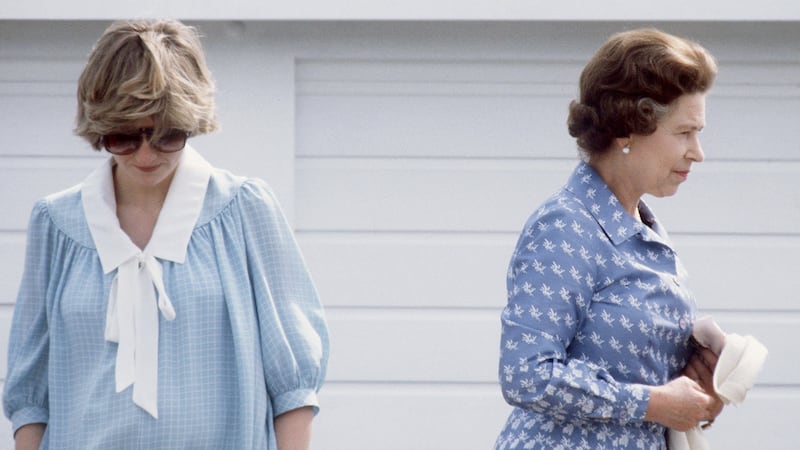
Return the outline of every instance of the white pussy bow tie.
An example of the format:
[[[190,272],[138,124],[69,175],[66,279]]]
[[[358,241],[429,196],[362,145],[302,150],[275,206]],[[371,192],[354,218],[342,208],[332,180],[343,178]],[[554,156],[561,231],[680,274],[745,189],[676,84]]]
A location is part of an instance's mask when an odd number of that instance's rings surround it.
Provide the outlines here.
[[[176,312],[166,291],[163,275],[162,261],[184,264],[190,238],[201,212],[212,168],[209,163],[188,146],[182,151],[181,158],[149,242],[144,250],[139,249],[120,227],[116,212],[116,203],[113,179],[113,162],[111,158],[86,178],[81,188],[83,208],[104,272],[108,274],[116,270],[109,294],[105,328],[105,340],[117,343],[115,374],[115,386],[118,393],[133,385],[133,402],[158,419],[158,406],[159,311],[166,321],[176,320]]]

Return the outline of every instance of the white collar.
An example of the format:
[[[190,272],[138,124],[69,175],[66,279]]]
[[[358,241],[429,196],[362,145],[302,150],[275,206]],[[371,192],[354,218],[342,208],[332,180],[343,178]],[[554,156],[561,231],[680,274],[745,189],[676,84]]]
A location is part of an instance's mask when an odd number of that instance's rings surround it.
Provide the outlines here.
[[[82,187],[82,201],[87,221],[105,273],[109,273],[131,257],[143,253],[162,259],[180,263],[184,262],[189,240],[202,208],[211,171],[211,165],[188,145],[183,152],[151,238],[144,251],[140,250],[121,229],[116,213],[116,204],[112,172],[113,158],[107,160],[84,180]]]
[[[140,250],[120,227],[117,215],[112,169],[113,157],[109,159],[86,178],[81,189],[83,206],[89,228],[105,274],[117,270],[109,295],[106,319],[105,340],[118,343],[115,372],[117,393],[134,384],[133,401],[157,419],[158,339],[159,309],[166,320],[174,320],[175,312],[164,287],[161,263],[157,259],[173,261],[180,264],[184,262],[190,237],[201,212],[211,172],[211,165],[189,146],[182,154],[150,240],[144,250]]]

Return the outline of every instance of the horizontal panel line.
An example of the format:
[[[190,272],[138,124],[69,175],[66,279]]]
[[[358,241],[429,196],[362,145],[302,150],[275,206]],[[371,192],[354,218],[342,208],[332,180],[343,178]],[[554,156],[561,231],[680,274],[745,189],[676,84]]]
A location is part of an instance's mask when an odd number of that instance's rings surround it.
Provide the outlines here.
[[[443,92],[403,91],[381,92],[347,90],[333,91],[314,91],[306,89],[297,91],[299,97],[338,97],[357,98],[361,97],[378,98],[400,98],[417,97],[440,98],[479,98],[483,97],[502,98],[523,98],[527,97],[536,98],[560,98],[564,95],[556,92],[550,93],[527,93],[518,91],[512,92],[479,92],[471,91],[467,93],[459,92]]]
[[[490,156],[483,157],[479,156],[462,157],[456,156],[439,156],[417,155],[403,156],[381,155],[370,156],[356,155],[327,155],[301,154],[296,156],[295,161],[299,162],[312,161],[344,161],[348,160],[363,161],[443,161],[447,162],[458,161],[522,161],[526,162],[545,161],[550,162],[554,161],[567,162],[578,162],[574,156],[570,157],[538,157],[534,158],[515,156],[502,157]]]
[[[460,79],[456,80],[429,78],[423,78],[413,79],[397,77],[398,78],[375,78],[371,79],[359,78],[354,79],[344,78],[296,79],[299,89],[307,88],[320,89],[314,85],[371,86],[391,86],[395,85],[412,86],[440,85],[449,87],[480,86],[501,86],[544,87],[565,87],[574,90],[574,82],[562,82],[548,79],[538,80],[526,80],[478,79]]]
[[[11,231],[6,231],[0,232],[0,242],[1,242],[6,238],[12,237],[14,238],[25,237],[27,234],[26,230],[13,230]]]
[[[348,386],[356,386],[360,387],[367,386],[387,386],[410,387],[424,387],[428,386],[433,387],[497,387],[497,383],[486,381],[433,381],[411,380],[403,380],[399,381],[393,380],[348,380],[338,379],[336,380],[326,381],[325,386],[333,385],[345,387]]]
[[[387,314],[417,312],[433,313],[452,314],[454,311],[468,313],[498,313],[504,304],[497,307],[458,307],[436,306],[377,306],[363,305],[351,306],[339,304],[332,306],[326,306],[325,310],[334,314],[345,313],[370,313],[377,312]],[[429,316],[422,320],[430,320]]]
[[[573,162],[577,164],[578,160],[574,156],[564,157],[527,157],[511,155],[499,157],[495,156],[468,156],[470,157],[429,155],[383,155],[367,156],[359,154],[332,155],[326,154],[303,153],[295,156],[295,161],[299,163],[316,162],[322,163],[328,161],[332,162],[353,161],[367,162],[372,161],[395,161],[400,162],[404,161],[415,162],[419,161],[430,162],[448,162],[461,161],[468,162],[473,161],[478,162],[495,161],[500,163],[513,162],[533,163],[538,162]],[[788,163],[800,163],[800,158],[775,158],[771,157],[767,159],[745,158],[708,158],[704,160],[703,166],[714,165],[750,164],[777,165]]]
[[[422,87],[432,89],[416,91],[422,94],[430,92],[435,88],[445,88],[450,91],[464,92],[478,95],[481,91],[461,91],[464,87],[487,88],[524,88],[529,93],[540,91],[544,88],[558,90],[563,88],[574,92],[575,85],[574,81],[563,82],[547,78],[535,79],[534,75],[525,80],[494,78],[462,78],[456,79],[434,78],[412,78],[414,74],[404,77],[400,74],[389,76],[381,74],[384,78],[373,77],[343,78],[345,77],[310,78],[296,77],[297,92],[318,94],[359,91],[381,93],[374,88],[396,87],[405,89]],[[794,98],[793,91],[800,92],[792,81],[779,80],[771,81],[763,80],[756,85],[749,81],[726,81],[714,86],[713,95],[717,98],[746,97],[753,98],[762,98],[757,94],[766,93],[776,94],[777,89],[788,90],[789,98]],[[391,96],[399,91],[383,91]],[[496,70],[496,65],[490,67]]]
[[[733,237],[752,238],[765,237],[770,238],[779,237],[787,237],[789,238],[800,237],[800,233],[751,233],[743,232],[745,233],[723,232],[683,232],[679,231],[677,232],[669,232],[669,236],[693,237],[691,236],[700,237],[712,237],[716,236],[721,237]]]
[[[327,67],[351,66],[355,64],[364,66],[407,65],[443,66],[448,67],[456,65],[482,65],[486,64],[504,66],[530,67],[534,70],[542,65],[577,65],[581,67],[586,63],[585,59],[571,56],[566,54],[557,56],[535,57],[527,56],[519,58],[456,57],[434,60],[423,58],[396,57],[396,58],[376,56],[370,57],[312,57],[302,56],[295,58],[297,71],[306,75],[321,70],[310,66]],[[724,62],[729,72],[738,67],[755,67],[760,69],[765,67],[780,66],[797,66],[797,60],[790,58],[779,58],[772,54],[759,54],[747,59],[729,55],[719,55],[718,60]],[[44,58],[28,59],[33,60],[44,60]],[[768,58],[755,59],[755,57],[766,57]]]
[[[434,236],[508,236],[517,233],[512,233],[508,231],[486,230],[453,229],[447,230],[425,229],[408,229],[396,230],[357,228],[346,229],[320,228],[307,228],[300,226],[295,229],[296,235],[316,236],[328,234],[345,235],[380,235],[384,236],[388,235],[401,236],[423,236],[427,235]],[[296,207],[296,209],[302,209],[302,205]],[[523,224],[524,223],[520,223],[520,228]]]
[[[374,98],[437,97],[470,98],[481,97],[558,98],[574,96],[574,85],[570,83],[560,83],[549,80],[534,81],[462,80],[455,81],[447,80],[372,79],[370,80],[341,80],[299,81],[295,91],[296,97],[370,97]],[[714,88],[713,95],[714,100],[747,99],[759,100],[768,99],[794,102],[800,98],[800,89],[792,83],[769,83],[763,82],[757,85],[742,82],[721,84]]]
[[[466,79],[452,80],[431,78],[427,79],[389,78],[361,79],[332,78],[328,79],[296,79],[299,93],[304,89],[319,90],[322,85],[330,85],[334,87],[343,86],[349,87],[370,86],[425,86],[429,85],[438,86],[444,86],[456,88],[470,86],[497,86],[532,87],[536,88],[543,87],[564,87],[574,90],[574,82],[561,82],[553,80],[529,80],[525,81],[519,80],[477,79]]]
[[[358,237],[366,239],[372,237],[382,239],[387,237],[408,238],[418,238],[427,236],[431,238],[452,237],[454,241],[462,238],[483,237],[514,238],[520,234],[516,231],[480,230],[426,230],[422,229],[396,230],[371,230],[349,229],[313,229],[297,228],[295,232],[296,236],[312,238],[337,237],[345,236],[350,237]],[[678,231],[669,233],[670,237],[690,238],[694,237],[701,238],[740,238],[749,240],[784,238],[792,239],[800,238],[800,233],[772,233],[722,232],[691,232]]]
[[[85,167],[85,164],[93,162],[99,164],[105,156],[103,153],[94,150],[89,147],[87,142],[86,154],[76,155],[52,154],[31,154],[33,155],[9,153],[0,156],[0,168],[10,166],[16,167],[40,163],[44,161],[58,161],[60,165],[65,161],[76,164],[73,166],[66,166],[65,168]]]
[[[519,233],[509,231],[485,230],[475,230],[454,228],[449,230],[429,229],[376,230],[371,228],[353,228],[343,229],[302,227],[295,228],[296,234],[306,236],[330,234],[347,235],[394,235],[398,236],[407,235],[450,235],[473,236],[507,236]],[[710,237],[737,238],[784,238],[791,239],[800,238],[800,233],[777,232],[687,232],[676,231],[668,233],[672,238],[692,236],[709,238]],[[302,209],[302,205],[297,205],[296,209]],[[520,231],[523,224],[520,222]]]
[[[446,315],[450,321],[453,313],[474,314],[478,316],[485,314],[494,315],[499,313],[505,305],[504,299],[498,299],[497,305],[492,307],[430,306],[382,306],[337,304],[325,307],[326,311],[334,316],[347,314],[384,315],[402,314],[406,317],[415,317],[410,313],[439,314]],[[768,310],[762,309],[703,308],[701,303],[699,317],[708,315],[720,320],[728,320],[740,318],[745,318],[751,321],[768,322],[772,319],[780,319],[774,323],[800,322],[800,308],[794,309],[785,308]],[[420,315],[419,320],[430,320],[431,316]]]
[[[0,79],[0,87],[8,85],[15,85],[12,87],[26,87],[30,88],[36,86],[46,86],[50,87],[55,86],[62,87],[70,89],[74,89],[74,81],[70,80],[46,80],[24,79]]]
[[[297,70],[312,71],[307,66],[313,65],[326,67],[357,64],[371,66],[419,64],[429,66],[448,66],[467,64],[473,64],[478,65],[489,64],[521,66],[537,66],[541,64],[560,64],[564,63],[577,64],[584,64],[585,60],[568,56],[560,57],[547,57],[516,59],[464,57],[457,58],[453,57],[445,59],[434,60],[423,58],[397,57],[393,58],[376,56],[372,57],[312,57],[303,56],[296,58]]]
[[[489,236],[500,237],[508,237],[517,235],[519,233],[489,230],[485,231],[447,231],[439,230],[427,231],[421,230],[417,231],[413,230],[405,231],[377,230],[364,231],[356,230],[328,230],[320,231],[316,230],[308,231],[301,229],[297,229],[294,233],[298,236],[310,237],[314,238],[323,237],[329,237],[350,236],[366,238],[373,237],[382,239],[388,236],[395,237],[409,237],[418,238],[428,235],[432,238],[451,237],[455,240],[466,237],[485,237]]]
[[[377,239],[384,239],[388,237],[418,239],[423,236],[438,239],[446,237],[455,241],[459,239],[489,237],[510,239],[509,247],[514,245],[513,239],[520,234],[515,231],[503,231],[487,230],[483,231],[465,230],[389,230],[349,229],[345,230],[305,228],[296,228],[295,235],[301,239],[346,237],[350,238],[355,237],[368,240],[371,236]],[[714,238],[712,237],[729,238],[754,239],[765,238],[770,239],[777,238],[800,239],[800,233],[710,233],[688,232],[675,232],[670,234],[671,238],[683,237]],[[0,228],[0,234],[16,236],[23,235],[27,232],[25,228]]]
[[[345,237],[350,238],[356,238],[367,241],[374,239],[386,240],[387,238],[408,239],[440,239],[445,236],[448,242],[476,238],[475,243],[486,244],[481,238],[509,239],[509,246],[513,246],[515,238],[519,236],[519,232],[513,231],[496,231],[492,230],[482,231],[451,231],[433,230],[429,231],[421,230],[398,231],[390,230],[315,230],[295,229],[295,235],[300,239],[313,239]],[[691,238],[736,238],[756,241],[762,238],[769,239],[800,239],[800,233],[774,233],[770,234],[762,233],[733,233],[671,232],[670,237]],[[0,229],[0,240],[4,237],[24,237],[27,233],[25,229]]]
[[[377,161],[441,162],[480,162],[495,161],[500,163],[511,162],[533,163],[538,162],[564,162],[577,164],[578,160],[574,156],[564,157],[527,157],[511,155],[502,157],[492,156],[483,157],[479,156],[460,157],[456,156],[438,156],[416,155],[407,156],[391,155],[377,155],[373,156],[355,155],[336,155],[304,153],[296,155],[295,161],[299,163],[321,162],[364,161],[362,162]],[[90,149],[87,144],[87,153],[83,155],[6,153],[0,157],[0,164],[4,161],[12,161],[71,160],[83,162],[100,160],[103,154]],[[772,158],[766,159],[751,159],[737,158],[723,159],[707,158],[704,165],[750,164],[777,165],[788,163],[800,163],[800,158]]]
[[[7,98],[14,98],[29,99],[37,97],[44,98],[61,98],[66,99],[75,97],[73,93],[58,93],[35,91],[37,92],[32,91],[26,92],[17,90],[5,92],[3,89],[4,87],[0,85],[0,97]]]
[[[377,388],[384,387],[407,388],[483,388],[498,389],[498,396],[500,393],[500,386],[498,382],[488,381],[455,381],[451,382],[447,381],[409,380],[344,380],[338,379],[325,382],[325,386],[329,387],[362,388]],[[756,383],[754,388],[764,394],[770,395],[778,391],[797,391],[796,393],[800,394],[800,384],[772,383]]]
[[[414,59],[369,57],[370,58],[341,58],[319,59],[297,58],[295,66],[296,70],[296,81],[301,82],[316,82],[339,81],[355,82],[364,81],[386,81],[387,74],[391,76],[390,81],[407,81],[411,76],[413,81],[426,81],[447,82],[451,80],[459,82],[485,81],[531,83],[530,78],[537,75],[551,78],[550,82],[558,83],[560,80],[552,80],[552,70],[580,70],[585,61],[575,58],[536,58],[526,57],[503,59],[481,58],[462,58],[444,57],[437,59]],[[494,71],[490,74],[486,73],[485,67],[489,67]],[[454,73],[453,68],[462,69]],[[497,77],[492,80],[491,75]]]
[[[784,308],[786,309],[772,309],[768,310],[758,309],[736,309],[728,308],[704,309],[701,304],[701,309],[703,314],[737,315],[739,314],[746,313],[749,318],[759,318],[763,319],[772,316],[779,315],[781,319],[789,319],[800,320],[800,308],[794,309]],[[799,317],[788,317],[786,316],[797,315]]]
[[[323,390],[327,387],[336,388],[384,388],[389,387],[401,389],[405,388],[410,389],[422,388],[465,389],[483,388],[494,389],[498,389],[498,395],[500,395],[500,386],[498,382],[482,381],[460,381],[456,382],[440,381],[413,380],[330,380],[325,382]],[[794,393],[800,395],[800,384],[790,384],[780,383],[768,384],[756,383],[754,388],[761,394],[772,395],[778,392],[795,391]]]
[[[438,98],[480,98],[484,97],[501,98],[562,98],[567,94],[566,89],[538,90],[521,90],[501,89],[495,90],[485,89],[491,85],[485,84],[481,90],[475,89],[466,90],[466,86],[447,86],[447,89],[410,89],[413,85],[402,88],[380,90],[376,89],[368,89],[364,86],[352,87],[325,88],[299,87],[296,91],[296,96],[300,98],[305,97],[336,97],[359,98],[365,97],[374,98],[402,98],[415,97]],[[741,84],[742,88],[749,88],[748,92],[733,91],[715,94],[715,99],[769,99],[792,100],[800,99],[800,88],[797,93],[785,90],[789,86],[776,85],[772,87],[785,92],[760,92],[753,94],[753,85]],[[442,83],[442,87],[446,87],[446,83]]]
[[[508,78],[504,79],[502,75],[492,78],[487,76],[471,78],[464,76],[456,78],[430,77],[424,78],[408,73],[423,67],[405,68],[401,71],[393,72],[387,67],[385,71],[381,71],[380,76],[366,76],[348,77],[344,76],[310,77],[306,74],[300,72],[295,80],[299,88],[318,85],[345,86],[387,86],[398,85],[417,86],[432,85],[455,86],[512,86],[535,87],[565,87],[575,90],[575,81],[554,80],[551,74],[546,78],[535,79],[533,73],[525,80]],[[782,88],[798,88],[796,84],[785,79],[777,79],[773,81],[762,80],[757,84],[753,84],[752,80],[748,81],[728,80],[715,84],[715,90],[719,87],[741,87],[767,89],[775,87]],[[483,66],[479,70],[489,67],[499,74],[498,65],[491,65],[479,64]],[[565,72],[573,68],[569,66],[558,64]],[[365,73],[355,68],[352,72],[359,74]],[[472,68],[467,68],[462,75],[466,75]],[[538,74],[546,71],[539,69]],[[758,95],[749,95],[755,98]]]
[[[388,233],[392,233],[424,235],[430,234],[431,235],[449,235],[451,234],[466,235],[470,234],[475,235],[490,235],[494,233],[502,233],[493,230],[485,229],[478,229],[480,230],[461,228],[455,228],[447,230],[425,229],[415,229],[375,230],[371,228],[356,228],[356,227],[344,229],[314,228],[299,226],[294,231],[299,234],[324,233],[334,233],[339,234],[354,233],[359,234]],[[296,210],[302,209],[302,207],[296,207]]]
[[[60,160],[69,160],[88,161],[101,159],[106,153],[87,147],[87,154],[75,155],[53,154],[4,154],[0,160],[1,161],[5,159],[26,160],[43,160],[47,159]]]
[[[797,394],[800,394],[800,384],[773,383],[756,383],[755,385],[759,390],[764,391],[779,391],[794,390],[798,391]],[[773,394],[773,392],[768,392],[769,394]]]

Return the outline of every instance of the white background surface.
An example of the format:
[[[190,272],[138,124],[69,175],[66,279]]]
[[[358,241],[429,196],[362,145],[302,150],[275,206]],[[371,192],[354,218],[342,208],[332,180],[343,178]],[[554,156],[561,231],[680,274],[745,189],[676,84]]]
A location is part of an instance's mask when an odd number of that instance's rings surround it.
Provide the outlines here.
[[[702,137],[707,157],[674,199],[649,200],[676,243],[704,313],[711,314],[729,331],[756,335],[772,351],[760,380],[743,407],[727,409],[708,435],[714,449],[797,448],[792,431],[800,404],[800,376],[794,366],[800,354],[791,337],[800,324],[796,298],[800,285],[800,127],[800,26],[789,19],[770,22],[694,21],[690,23],[539,21],[524,22],[268,21],[198,21],[217,86],[221,133],[193,140],[193,145],[216,165],[269,180],[291,218],[327,309],[331,328],[332,356],[314,436],[314,450],[489,449],[508,412],[496,382],[500,310],[505,303],[505,269],[520,227],[530,212],[565,181],[577,154],[565,128],[567,102],[576,94],[577,77],[585,61],[611,32],[649,24],[699,40],[717,56],[721,73],[708,101],[707,128]],[[0,373],[5,373],[5,341],[22,266],[27,218],[35,198],[79,182],[100,159],[72,133],[75,82],[89,50],[107,21],[0,21],[0,209]],[[0,18],[40,14],[20,2],[3,6]],[[411,10],[443,15],[445,11],[411,1]],[[62,13],[53,1],[53,15],[70,20],[78,12]],[[789,17],[797,20],[796,5],[782,2]],[[243,14],[241,4],[230,1],[232,14]],[[98,5],[102,17],[112,14],[105,2]],[[7,435],[0,448],[12,448]],[[201,5],[202,14],[218,14]],[[320,2],[318,14],[329,14]]]

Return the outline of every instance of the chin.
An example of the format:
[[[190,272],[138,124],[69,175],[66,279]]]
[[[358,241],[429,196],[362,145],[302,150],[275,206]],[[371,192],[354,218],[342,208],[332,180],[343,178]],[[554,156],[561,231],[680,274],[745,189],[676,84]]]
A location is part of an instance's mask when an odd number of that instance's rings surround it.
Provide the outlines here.
[[[668,189],[657,191],[659,192],[648,193],[654,197],[658,198],[662,198],[674,196],[678,191],[678,186],[677,186],[672,189]]]
[[[678,193],[678,189],[676,187],[676,189],[669,191],[660,196],[662,197],[670,197],[675,195]]]

